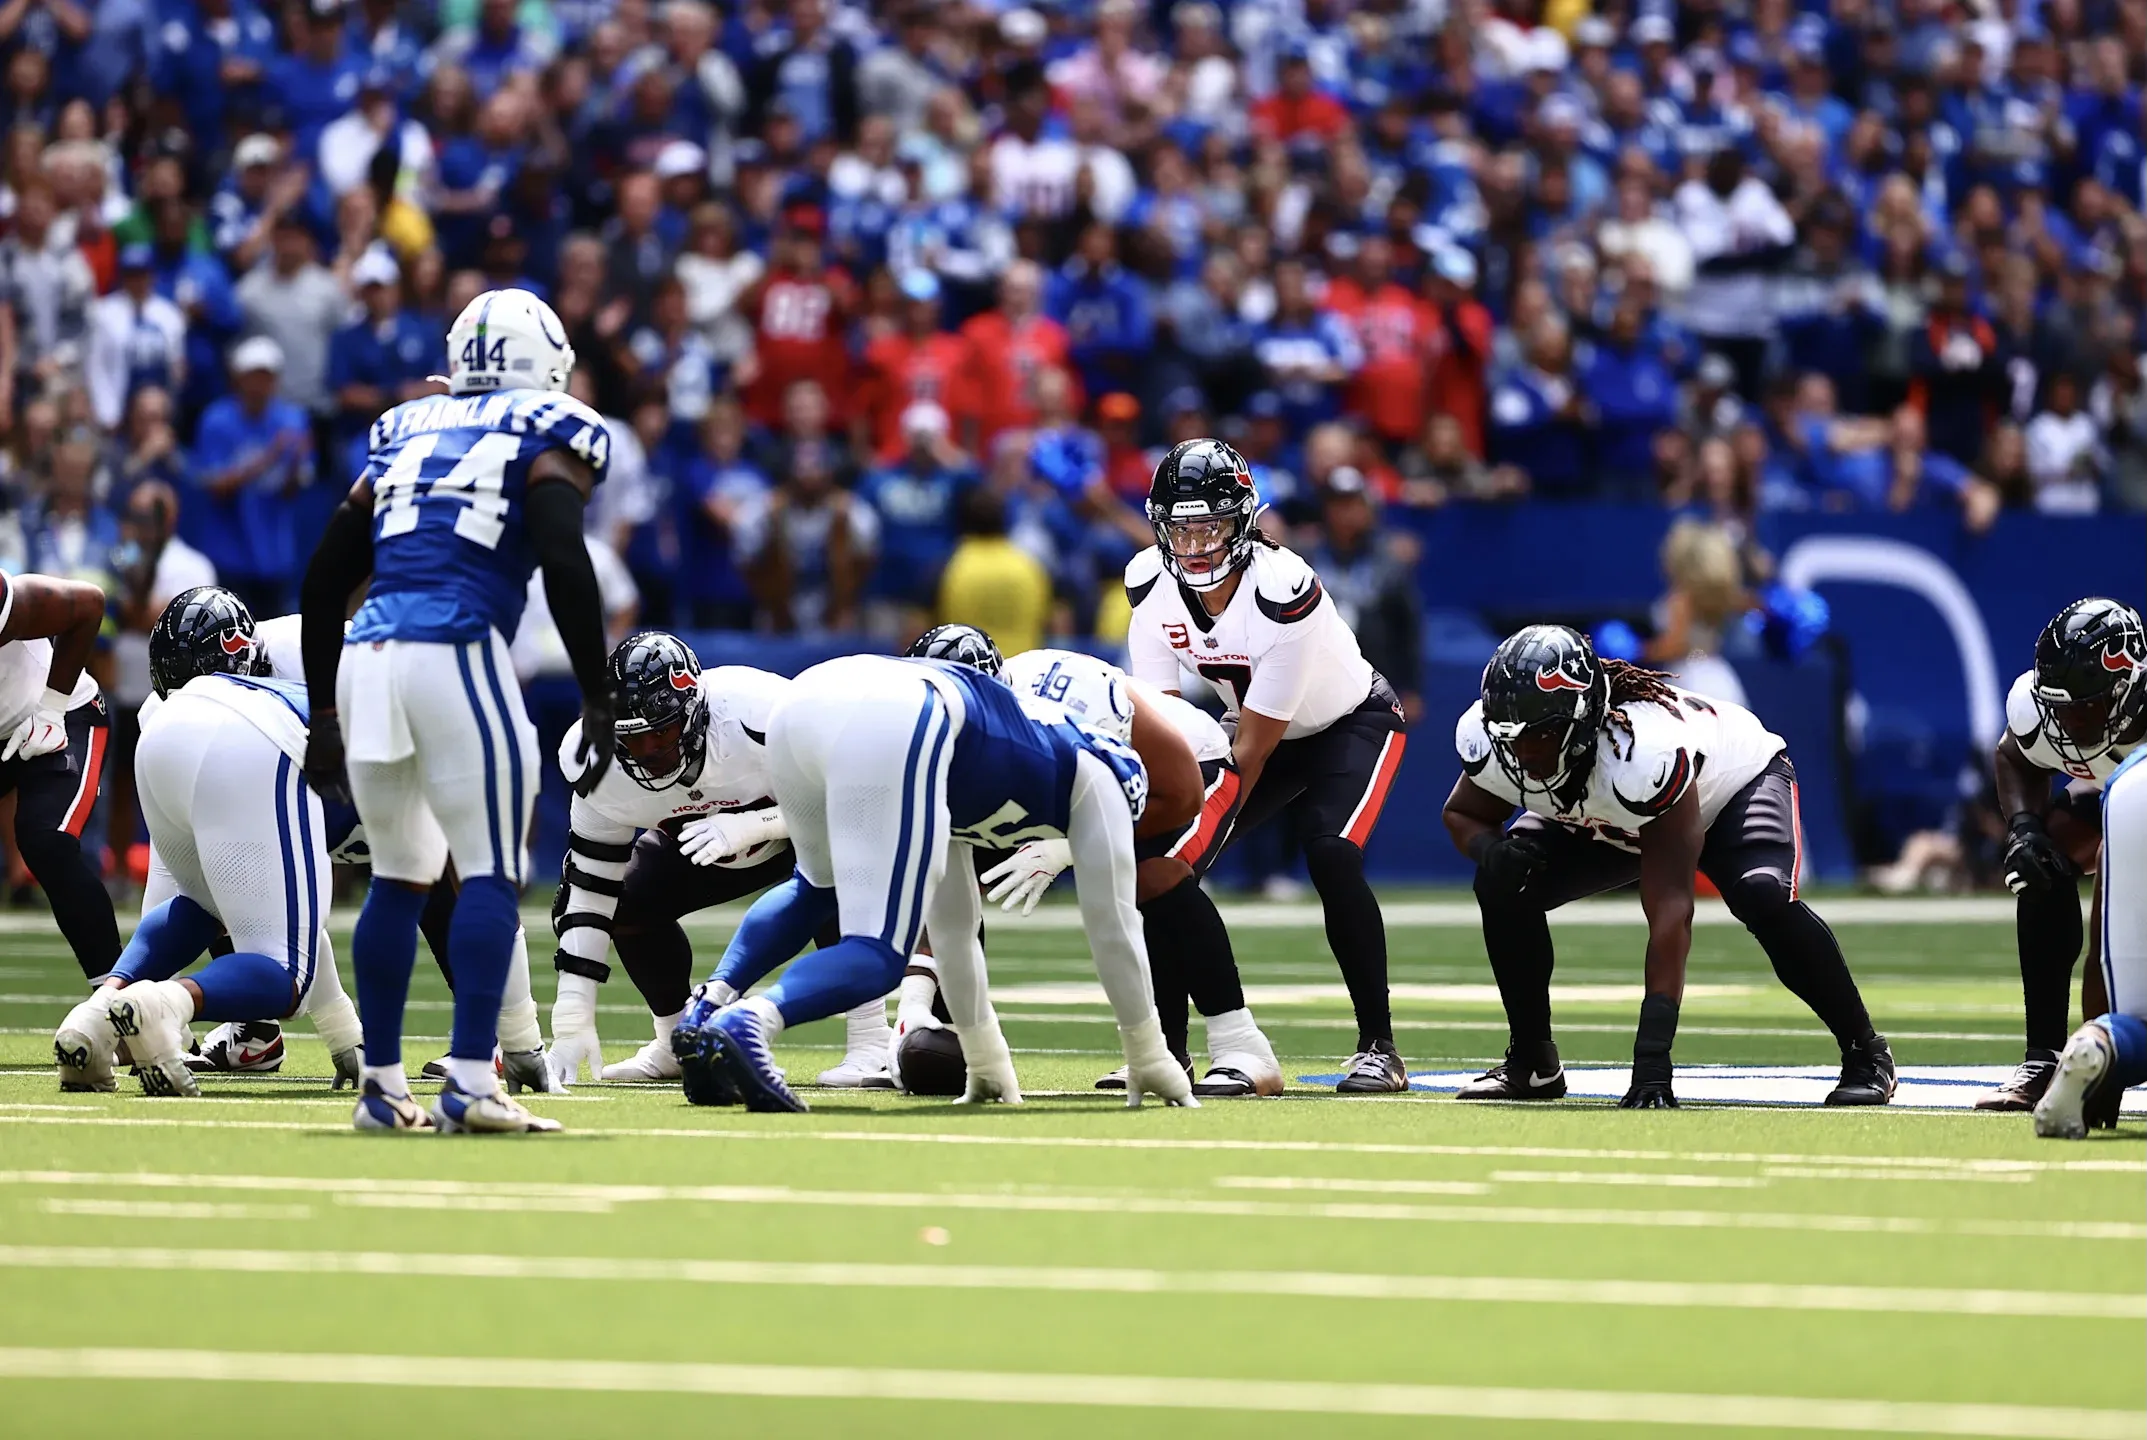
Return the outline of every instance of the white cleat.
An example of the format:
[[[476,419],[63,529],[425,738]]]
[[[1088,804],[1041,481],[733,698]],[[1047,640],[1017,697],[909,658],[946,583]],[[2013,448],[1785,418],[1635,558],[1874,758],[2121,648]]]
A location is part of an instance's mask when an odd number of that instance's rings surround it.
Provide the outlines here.
[[[360,1098],[353,1115],[353,1126],[359,1130],[431,1133],[435,1128],[431,1115],[408,1094],[391,1095],[383,1091],[376,1081],[365,1081],[362,1086]]]
[[[116,1088],[114,1059],[120,1041],[108,1015],[110,1003],[120,992],[116,989],[102,986],[71,1010],[54,1036],[54,1052],[60,1087],[63,1092],[113,1092]]]
[[[201,1094],[198,1082],[186,1063],[186,1025],[176,1002],[166,987],[176,984],[168,981],[131,985],[119,991],[107,1010],[114,1030],[129,1043],[144,1095],[197,1097]]]
[[[1199,1097],[1228,1098],[1273,1097],[1284,1092],[1284,1079],[1277,1062],[1271,1054],[1264,1056],[1247,1051],[1217,1053],[1211,1057],[1211,1066],[1202,1078],[1192,1086],[1192,1095]]]
[[[1093,1089],[1105,1091],[1125,1091],[1127,1084],[1128,1073],[1126,1065],[1121,1066],[1094,1081]]]
[[[440,1133],[505,1134],[555,1133],[564,1129],[560,1122],[532,1114],[519,1103],[496,1091],[482,1096],[470,1096],[458,1089],[451,1077],[443,1086],[432,1112],[433,1124]]]
[[[600,1077],[607,1082],[666,1082],[680,1080],[683,1071],[672,1049],[668,1037],[653,1040],[628,1059],[604,1065]]]
[[[551,1093],[563,1087],[555,1086],[552,1071],[544,1050],[541,1046],[532,1050],[501,1052],[497,1068],[509,1094],[516,1094],[526,1089],[534,1093]]]
[[[848,1053],[840,1064],[819,1073],[816,1083],[829,1088],[891,1088],[887,1049],[860,1051]]]
[[[216,1027],[198,1047],[189,1047],[188,1066],[197,1072],[272,1073],[279,1071],[286,1056],[281,1025],[275,1021],[249,1022],[226,1022]]]
[[[2044,1138],[2085,1139],[2087,1129],[2085,1110],[2089,1094],[2109,1070],[2116,1056],[2107,1029],[2090,1021],[2072,1036],[2060,1057],[2056,1073],[2034,1111],[2035,1134]]]

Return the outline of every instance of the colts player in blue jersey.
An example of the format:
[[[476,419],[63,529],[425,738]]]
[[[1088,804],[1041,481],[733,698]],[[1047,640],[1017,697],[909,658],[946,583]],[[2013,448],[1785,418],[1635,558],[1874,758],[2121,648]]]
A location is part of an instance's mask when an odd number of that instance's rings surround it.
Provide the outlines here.
[[[1031,839],[1065,838],[1071,847],[1084,923],[1126,1049],[1129,1105],[1146,1093],[1191,1106],[1190,1077],[1167,1049],[1154,1007],[1140,915],[1135,907],[1136,828],[1166,830],[1187,824],[1201,803],[1198,764],[1176,732],[1120,736],[1077,723],[1050,701],[1018,696],[995,678],[951,662],[855,656],[822,663],[802,673],[768,723],[767,747],[775,797],[787,819],[798,868],[792,880],[767,892],[747,913],[714,978],[699,990],[674,1035],[674,1049],[700,1072],[693,1091],[760,1110],[805,1110],[774,1066],[770,1046],[785,1027],[837,1014],[894,990],[923,930],[930,928],[944,998],[967,1063],[966,1101],[1020,1101],[1019,1083],[986,990],[978,930],[981,906],[970,849],[1009,850]],[[767,994],[739,1001],[737,995],[800,950],[831,915],[838,918],[841,942],[798,958]],[[1152,803],[1144,754],[1168,770]]]
[[[374,874],[351,947],[366,1039],[358,1128],[526,1133],[559,1129],[500,1093],[492,1062],[498,1012],[515,942],[527,827],[540,775],[536,732],[525,715],[506,647],[520,620],[531,571],[541,567],[551,611],[583,698],[579,790],[592,789],[611,764],[613,732],[599,594],[581,531],[584,506],[609,465],[609,439],[601,417],[565,393],[575,360],[557,315],[526,290],[487,291],[468,304],[448,332],[449,393],[406,401],[373,424],[367,467],[333,517],[308,570],[302,599],[304,668],[313,706],[305,775],[325,797],[349,793],[366,827]],[[411,1099],[401,1057],[401,1026],[426,894],[451,859],[462,883],[448,938],[456,988],[447,1078],[430,1116]],[[370,575],[370,587],[345,636],[348,601]]]

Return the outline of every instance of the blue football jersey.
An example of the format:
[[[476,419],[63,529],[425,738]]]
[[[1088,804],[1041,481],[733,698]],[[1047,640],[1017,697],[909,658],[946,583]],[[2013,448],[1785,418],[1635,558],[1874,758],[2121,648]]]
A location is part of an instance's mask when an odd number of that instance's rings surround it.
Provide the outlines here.
[[[268,677],[215,674],[189,681],[188,689],[226,685],[240,688],[268,702],[279,702],[298,722],[300,737],[310,723],[309,701],[306,686],[300,681]],[[369,851],[357,813],[351,805],[323,799],[323,827],[329,859],[334,863],[369,864]],[[302,752],[295,758],[302,763]]]
[[[563,393],[518,389],[476,395],[420,397],[384,413],[371,428],[366,472],[374,492],[374,568],[370,590],[347,635],[350,641],[472,642],[494,631],[510,639],[518,627],[534,562],[523,513],[530,465],[546,449],[565,448],[603,477],[608,466],[610,442],[604,422],[592,409]]]
[[[1136,821],[1146,807],[1147,773],[1136,753],[1113,738],[1079,725],[1052,702],[1020,697],[1006,685],[967,666],[945,661],[917,660],[952,678],[963,689],[967,713],[949,765],[948,802],[953,838],[993,850],[1011,849],[1030,840],[1064,837],[1069,822],[1072,787],[1079,755],[1086,749],[1105,761],[1126,791]]]

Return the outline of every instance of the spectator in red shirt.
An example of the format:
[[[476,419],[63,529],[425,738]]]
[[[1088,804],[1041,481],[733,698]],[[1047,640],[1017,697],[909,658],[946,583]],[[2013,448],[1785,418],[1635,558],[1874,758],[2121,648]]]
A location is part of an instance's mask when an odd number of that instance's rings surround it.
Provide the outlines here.
[[[940,328],[940,282],[931,270],[913,270],[901,276],[901,330],[876,338],[865,350],[862,379],[852,420],[853,444],[860,454],[873,454],[881,464],[895,464],[908,449],[900,418],[914,404],[931,403],[950,413],[960,407],[968,347],[961,338]]]
[[[1303,48],[1293,48],[1281,59],[1277,91],[1253,104],[1249,113],[1254,131],[1263,137],[1289,142],[1304,137],[1324,141],[1338,138],[1350,129],[1349,113],[1337,99],[1315,89],[1309,60]]]
[[[1363,240],[1351,274],[1335,281],[1327,290],[1326,306],[1351,324],[1366,358],[1350,385],[1346,409],[1363,418],[1375,434],[1391,444],[1404,444],[1421,430],[1431,361],[1440,349],[1438,312],[1401,282],[1388,239],[1375,235]]]
[[[848,408],[849,362],[845,331],[855,304],[855,289],[846,274],[825,264],[821,243],[822,216],[813,207],[797,207],[786,218],[785,228],[773,245],[773,266],[740,308],[755,320],[756,353],[753,377],[746,391],[746,409],[757,424],[774,429],[783,419],[783,396],[793,384],[809,380],[817,384],[838,413]]]
[[[1431,370],[1430,411],[1450,415],[1460,424],[1468,454],[1480,459],[1485,455],[1485,425],[1489,391],[1487,377],[1492,352],[1493,320],[1488,310],[1472,294],[1478,272],[1474,259],[1466,250],[1446,245],[1435,252],[1425,281],[1427,297],[1437,314],[1441,348]]]
[[[1074,388],[1072,406],[1077,412],[1083,403],[1078,380],[1072,380],[1067,332],[1059,323],[1041,312],[1043,273],[1034,262],[1023,260],[1010,265],[1000,283],[998,307],[971,318],[961,330],[967,348],[966,377],[959,420],[965,450],[981,455],[992,438],[1006,430],[1033,426],[1037,417],[1037,377],[1046,370],[1066,371]]]
[[[1121,500],[1136,506],[1144,505],[1149,491],[1154,464],[1138,440],[1137,427],[1142,408],[1133,396],[1120,391],[1103,396],[1097,407],[1098,430],[1105,444],[1104,474],[1107,485]]]

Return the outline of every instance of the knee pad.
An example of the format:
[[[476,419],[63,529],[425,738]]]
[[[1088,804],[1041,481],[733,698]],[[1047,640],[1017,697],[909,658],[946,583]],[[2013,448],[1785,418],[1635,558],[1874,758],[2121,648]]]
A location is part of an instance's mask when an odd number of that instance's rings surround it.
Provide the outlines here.
[[[1785,916],[1793,904],[1791,881],[1788,876],[1776,870],[1763,868],[1748,872],[1723,889],[1723,897],[1731,913],[1749,928],[1757,929]]]
[[[1364,859],[1362,850],[1355,844],[1339,836],[1319,836],[1306,841],[1304,847],[1306,866],[1316,888],[1335,880],[1344,880],[1362,877]]]

